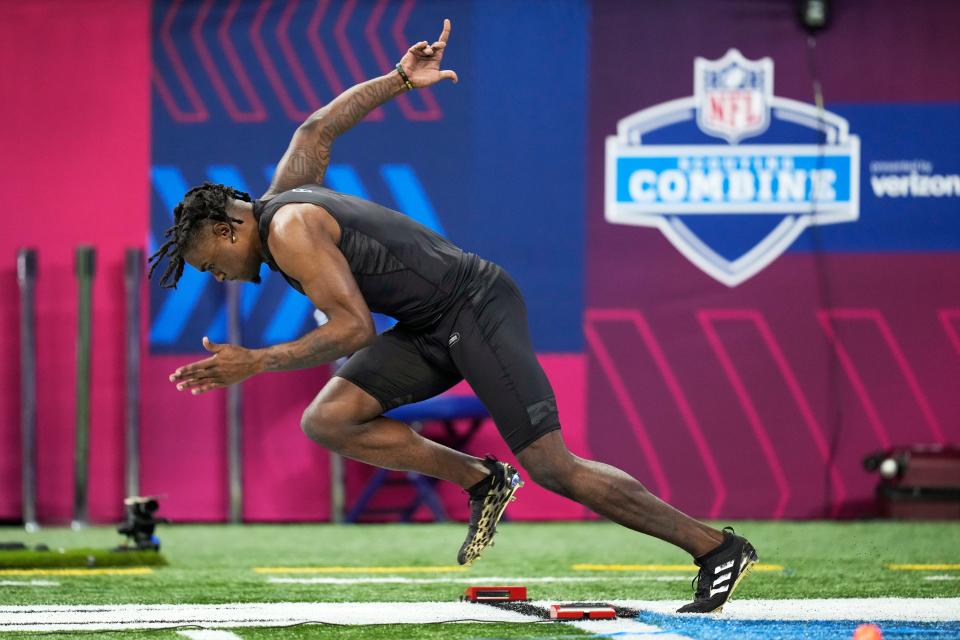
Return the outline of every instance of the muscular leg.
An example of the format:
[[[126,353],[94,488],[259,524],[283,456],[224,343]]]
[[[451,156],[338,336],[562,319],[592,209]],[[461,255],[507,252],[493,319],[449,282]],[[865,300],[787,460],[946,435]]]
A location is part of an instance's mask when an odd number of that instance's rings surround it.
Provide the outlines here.
[[[344,378],[333,377],[304,412],[301,426],[306,435],[323,446],[341,455],[379,467],[404,471],[412,471],[453,482],[466,489],[485,478],[489,472],[479,459],[454,450],[422,437],[402,422],[381,416],[382,408],[377,400]]]
[[[682,548],[695,557],[705,554],[723,540],[722,533],[684,514],[653,495],[638,481],[621,470],[606,464],[581,458],[571,453],[563,441],[559,431],[553,431],[535,441],[518,454],[518,459],[537,483],[552,491],[583,504],[602,516],[629,528],[661,539]]]
[[[711,550],[724,540],[722,532],[697,521],[668,505],[652,494],[639,482],[619,469],[575,456],[566,447],[558,430],[551,430],[559,424],[551,385],[537,359],[529,337],[525,307],[519,289],[509,276],[502,273],[482,303],[467,305],[453,326],[462,338],[449,350],[457,367],[490,411],[503,435],[532,479],[544,487],[580,503],[614,522],[673,544],[698,557]]]

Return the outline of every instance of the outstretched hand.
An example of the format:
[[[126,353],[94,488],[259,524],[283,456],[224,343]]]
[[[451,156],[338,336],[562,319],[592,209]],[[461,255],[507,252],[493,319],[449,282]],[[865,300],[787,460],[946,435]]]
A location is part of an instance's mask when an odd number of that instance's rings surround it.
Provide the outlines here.
[[[189,390],[194,395],[242,381],[260,371],[259,361],[253,350],[229,344],[217,344],[204,337],[203,342],[204,349],[214,354],[205,359],[178,368],[170,377],[170,381],[176,383],[177,389],[182,391]]]
[[[442,80],[448,79],[455,83],[459,82],[455,70],[441,70],[440,66],[451,28],[451,23],[449,19],[445,19],[442,31],[437,41],[431,44],[426,41],[419,42],[410,47],[400,62],[414,87],[421,88],[433,85]]]

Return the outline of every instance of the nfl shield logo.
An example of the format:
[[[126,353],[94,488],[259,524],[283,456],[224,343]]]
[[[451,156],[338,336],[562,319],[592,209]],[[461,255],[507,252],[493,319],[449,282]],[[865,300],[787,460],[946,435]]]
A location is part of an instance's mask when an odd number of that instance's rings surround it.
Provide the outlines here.
[[[771,99],[773,95],[773,62],[769,57],[754,61],[745,59],[737,49],[730,49],[721,59],[711,61],[700,57],[695,59],[695,97],[697,104],[697,125],[707,134],[726,139],[729,143],[734,144],[747,137],[759,135],[767,129],[770,121],[769,115]]]
[[[734,48],[718,60],[694,59],[694,95],[653,105],[619,120],[616,135],[606,138],[605,219],[611,223],[658,228],[680,253],[709,276],[732,288],[758,273],[784,253],[807,227],[854,221],[859,217],[860,143],[843,117],[806,103],[773,95],[773,59],[747,60]],[[729,144],[718,144],[710,137],[723,139]]]

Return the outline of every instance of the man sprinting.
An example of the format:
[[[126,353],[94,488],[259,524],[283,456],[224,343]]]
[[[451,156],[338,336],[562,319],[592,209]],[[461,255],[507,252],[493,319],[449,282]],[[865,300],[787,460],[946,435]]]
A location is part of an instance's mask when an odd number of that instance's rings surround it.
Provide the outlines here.
[[[202,340],[211,357],[179,368],[169,377],[179,389],[196,394],[236,383],[261,372],[309,368],[350,355],[303,413],[301,427],[308,437],[334,452],[378,467],[422,473],[458,484],[468,492],[471,514],[467,536],[458,554],[459,564],[471,564],[491,544],[501,513],[522,483],[516,469],[507,463],[470,456],[424,438],[403,423],[383,415],[390,409],[437,395],[465,378],[489,411],[501,435],[531,478],[546,488],[582,504],[614,522],[674,544],[691,554],[699,568],[694,600],[680,612],[718,612],[758,557],[751,544],[728,528],[721,532],[685,515],[654,496],[635,479],[619,469],[573,455],[563,441],[554,393],[531,347],[523,295],[504,268],[467,252],[406,216],[366,200],[334,192],[322,186],[334,139],[360,121],[368,112],[403,92],[458,78],[454,71],[439,69],[451,28],[447,19],[438,41],[413,44],[391,73],[354,86],[311,115],[295,133],[266,193],[256,200],[228,186],[207,183],[188,191],[174,211],[174,225],[166,231],[166,241],[151,258],[150,276],[164,258],[169,259],[159,284],[175,287],[186,263],[221,280],[258,281],[262,262],[279,273],[328,317],[328,322],[294,341],[256,350]],[[370,311],[391,315],[398,324],[378,337]]]

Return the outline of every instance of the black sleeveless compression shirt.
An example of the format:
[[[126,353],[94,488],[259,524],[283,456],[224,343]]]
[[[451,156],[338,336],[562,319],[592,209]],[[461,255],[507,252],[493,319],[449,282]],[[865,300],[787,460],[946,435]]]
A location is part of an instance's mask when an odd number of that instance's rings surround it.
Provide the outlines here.
[[[271,220],[281,207],[290,203],[312,203],[325,209],[337,222],[341,230],[339,246],[370,310],[391,316],[408,329],[422,329],[433,324],[464,295],[473,296],[485,291],[496,278],[498,267],[474,254],[463,251],[438,234],[405,215],[369,201],[333,191],[318,185],[308,184],[282,193],[272,198],[253,202],[254,216],[258,224],[263,259],[272,270],[280,272],[289,284],[302,293],[301,284],[279,269],[270,251],[268,242]]]

